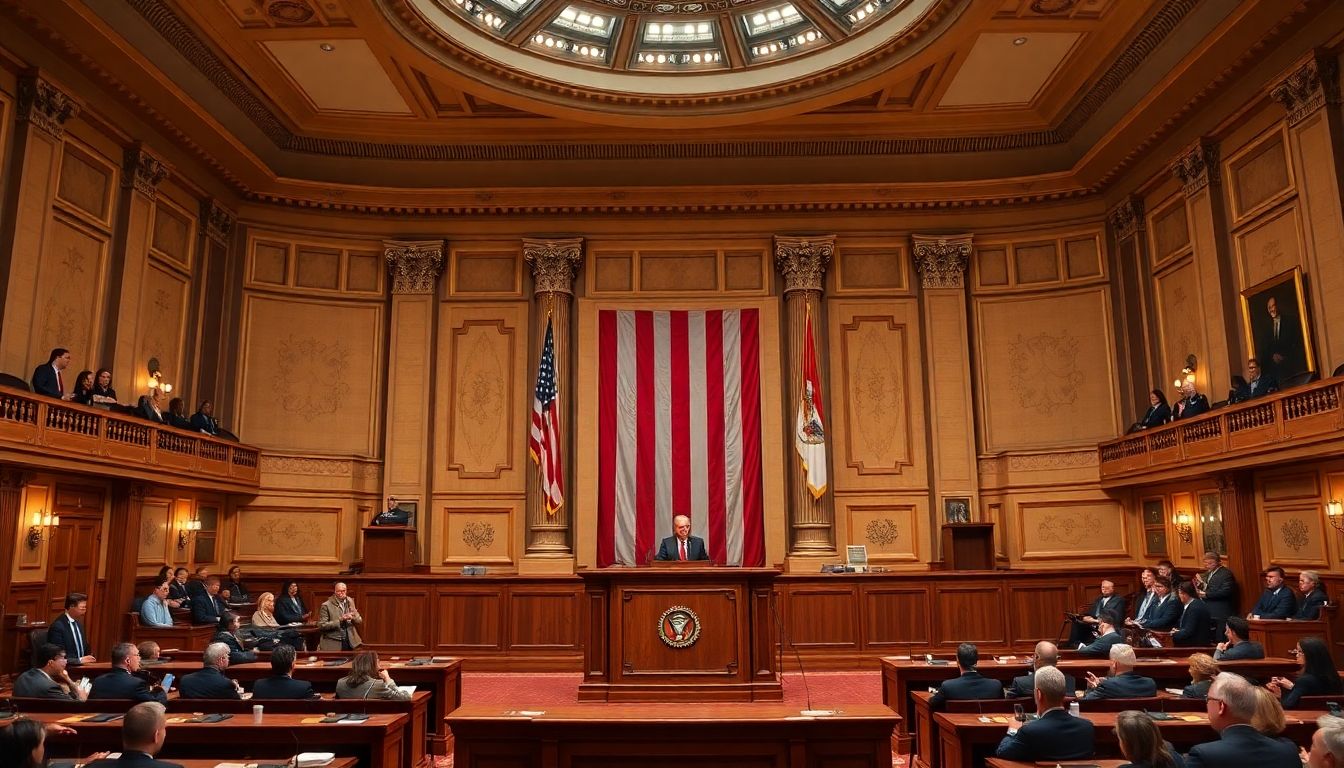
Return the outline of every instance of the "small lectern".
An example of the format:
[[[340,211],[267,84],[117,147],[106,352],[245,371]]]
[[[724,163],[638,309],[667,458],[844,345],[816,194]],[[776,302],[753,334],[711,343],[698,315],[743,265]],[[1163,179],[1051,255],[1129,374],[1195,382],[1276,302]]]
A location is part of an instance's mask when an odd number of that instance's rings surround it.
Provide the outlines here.
[[[403,573],[412,571],[416,560],[416,528],[404,526],[367,526],[362,528],[363,542],[364,573]]]
[[[946,569],[955,570],[992,570],[994,563],[993,522],[984,523],[950,523],[942,525],[942,554]]]

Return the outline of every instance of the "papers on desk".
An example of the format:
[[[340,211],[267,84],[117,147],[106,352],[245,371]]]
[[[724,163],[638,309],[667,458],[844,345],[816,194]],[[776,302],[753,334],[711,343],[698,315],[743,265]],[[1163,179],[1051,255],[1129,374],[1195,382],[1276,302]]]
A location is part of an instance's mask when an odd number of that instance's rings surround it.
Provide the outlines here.
[[[538,710],[509,710],[504,713],[504,716],[521,717],[538,717],[544,715],[544,711]]]
[[[410,696],[414,694],[416,690],[416,686],[412,685],[397,685],[398,690],[404,693],[408,696]]]
[[[1167,688],[1163,690],[1167,691],[1166,692],[1176,696],[1183,696],[1183,690],[1178,688]]]
[[[435,656],[431,657],[431,663],[446,663],[451,661],[453,657],[445,656]]]
[[[327,765],[333,761],[335,756],[334,753],[326,752],[308,752],[297,755],[296,760],[297,768],[316,768]]]

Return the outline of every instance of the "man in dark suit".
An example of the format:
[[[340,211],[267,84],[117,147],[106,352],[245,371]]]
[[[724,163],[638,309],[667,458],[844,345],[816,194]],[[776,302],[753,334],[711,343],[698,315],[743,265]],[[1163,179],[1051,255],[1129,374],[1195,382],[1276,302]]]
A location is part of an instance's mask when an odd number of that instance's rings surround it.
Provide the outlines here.
[[[1308,370],[1303,333],[1303,324],[1298,317],[1282,314],[1283,308],[1276,297],[1270,295],[1265,304],[1267,317],[1262,317],[1252,324],[1260,331],[1256,334],[1256,357],[1262,361],[1267,372],[1281,381]]]
[[[191,429],[214,436],[218,434],[218,422],[213,419],[213,403],[209,400],[205,400],[201,402],[197,412],[191,416],[189,424]]]
[[[13,697],[55,699],[69,701],[84,701],[87,695],[70,677],[67,671],[67,652],[59,646],[51,643],[45,643],[36,650],[36,666],[27,670],[14,680],[12,693]]]
[[[1260,643],[1249,640],[1249,625],[1247,620],[1237,616],[1232,616],[1227,619],[1225,627],[1225,641],[1219,643],[1213,656],[1215,660],[1224,661],[1243,659],[1263,659],[1265,655],[1264,648]]]
[[[190,608],[190,603],[191,593],[189,588],[188,571],[186,568],[180,567],[175,570],[173,579],[169,583],[169,599],[178,601],[178,607],[183,608]]]
[[[1103,579],[1100,584],[1100,592],[1099,596],[1083,615],[1073,621],[1068,645],[1072,647],[1089,642],[1096,636],[1096,628],[1098,624],[1098,618],[1104,611],[1111,611],[1123,616],[1125,612],[1124,598],[1115,595],[1114,582],[1108,579]]]
[[[207,589],[207,582],[210,574],[208,566],[200,566],[196,568],[193,578],[186,583],[186,590],[190,597],[194,597],[205,593]]]
[[[72,400],[73,392],[67,393],[63,376],[63,372],[68,366],[71,360],[71,355],[68,349],[58,347],[51,350],[48,363],[37,366],[33,373],[31,383],[35,393],[64,400]]]
[[[1107,657],[1112,646],[1123,641],[1123,637],[1116,627],[1119,621],[1118,615],[1110,612],[1104,612],[1099,618],[1097,639],[1089,644],[1077,647],[1080,655],[1097,658]]]
[[[1015,677],[1006,690],[1007,698],[1030,697],[1034,696],[1034,672],[1045,667],[1057,667],[1058,659],[1058,649],[1054,643],[1047,641],[1041,641],[1036,644],[1033,659],[1033,671],[1026,675]],[[1072,676],[1065,674],[1065,691],[1072,691],[1076,690],[1075,680]]]
[[[1277,391],[1278,387],[1277,381],[1271,376],[1264,373],[1258,359],[1253,357],[1247,360],[1247,377],[1248,399],[1252,399],[1264,396]]]
[[[1110,672],[1108,676],[1101,678],[1089,671],[1086,676],[1089,688],[1083,700],[1151,697],[1156,696],[1157,685],[1153,679],[1139,675],[1134,670],[1137,661],[1134,649],[1129,645],[1120,643],[1111,647],[1109,652]]]
[[[1257,707],[1257,698],[1253,686],[1244,678],[1234,673],[1223,671],[1215,678],[1206,700],[1207,713],[1211,726],[1221,735],[1219,740],[1194,746],[1185,758],[1186,768],[1300,768],[1301,764],[1296,745],[1286,739],[1270,737],[1259,732],[1250,724]]]
[[[292,674],[295,663],[295,651],[292,646],[279,643],[271,653],[270,660],[273,672],[271,676],[257,680],[253,690],[253,699],[306,699],[318,696],[310,682],[292,679]]]
[[[1144,568],[1141,572],[1140,577],[1142,585],[1142,590],[1136,594],[1133,606],[1133,615],[1125,619],[1126,626],[1142,621],[1147,615],[1156,599],[1154,591],[1154,586],[1156,579],[1156,574],[1152,568]]]
[[[227,606],[218,594],[220,589],[220,579],[215,576],[209,576],[206,582],[205,590],[200,594],[193,596],[191,606],[193,623],[197,625],[208,624],[218,625],[221,618],[227,610]]]
[[[1249,618],[1264,619],[1288,619],[1293,617],[1297,611],[1296,600],[1293,592],[1285,583],[1285,572],[1281,567],[1273,566],[1265,570],[1263,576],[1266,587],[1250,614]]]
[[[1344,768],[1344,719],[1330,715],[1324,715],[1317,719],[1318,729],[1313,733],[1306,768]]]
[[[963,642],[957,647],[957,662],[962,675],[944,682],[930,700],[930,708],[934,711],[940,711],[948,700],[1002,699],[1003,685],[996,679],[983,677],[975,668],[978,663],[978,650],[975,644]]]
[[[1181,385],[1180,390],[1182,396],[1172,408],[1172,421],[1191,418],[1207,412],[1210,408],[1209,400],[1203,394],[1198,392],[1193,381],[1187,381]]]
[[[1321,611],[1328,603],[1328,597],[1320,582],[1320,576],[1317,571],[1305,570],[1300,573],[1298,581],[1299,589],[1303,595],[1300,607],[1293,618],[1297,620],[1315,620],[1321,618]]]
[[[655,559],[662,561],[673,560],[689,561],[710,559],[703,539],[690,535],[691,525],[691,519],[684,515],[676,515],[673,520],[676,535],[663,539]]]
[[[203,654],[204,665],[202,670],[183,676],[178,685],[179,695],[185,699],[241,699],[241,691],[236,682],[225,676],[224,671],[228,666],[229,648],[225,643],[210,643]]]
[[[1181,604],[1177,597],[1171,594],[1171,586],[1169,580],[1164,577],[1155,577],[1153,584],[1153,599],[1141,620],[1129,620],[1125,623],[1130,626],[1155,631],[1168,631],[1178,625],[1181,611]]]
[[[122,642],[113,647],[111,654],[111,671],[99,676],[93,681],[89,699],[106,699],[133,700],[139,702],[156,701],[167,704],[167,694],[160,688],[156,691],[152,690],[146,681],[136,675],[140,667],[140,652],[134,644]]]
[[[65,650],[71,666],[94,662],[96,658],[89,651],[87,634],[80,620],[88,612],[87,595],[75,592],[67,595],[64,602],[64,611],[51,624],[48,634],[48,642],[60,646]]]
[[[1198,595],[1205,603],[1210,615],[1217,624],[1214,636],[1221,635],[1223,623],[1228,616],[1238,614],[1237,605],[1237,586],[1234,575],[1228,568],[1222,565],[1220,554],[1208,550],[1203,556],[1205,572],[1197,575],[1194,580]]]
[[[996,748],[995,757],[1020,761],[1054,761],[1087,759],[1094,754],[1094,726],[1085,718],[1070,716],[1063,706],[1065,691],[1063,672],[1053,667],[1044,667],[1036,671],[1034,696],[1038,718],[1019,727],[1011,726],[1008,733]]]
[[[84,768],[183,768],[178,764],[153,758],[162,747],[166,737],[166,718],[164,705],[156,702],[142,702],[130,708],[123,718],[122,737],[123,748],[121,756],[115,759],[105,758],[86,763]]]
[[[1178,595],[1183,606],[1179,625],[1172,633],[1172,641],[1176,646],[1185,647],[1211,645],[1213,637],[1212,618],[1203,600],[1198,597],[1193,582],[1183,582],[1178,590]]]

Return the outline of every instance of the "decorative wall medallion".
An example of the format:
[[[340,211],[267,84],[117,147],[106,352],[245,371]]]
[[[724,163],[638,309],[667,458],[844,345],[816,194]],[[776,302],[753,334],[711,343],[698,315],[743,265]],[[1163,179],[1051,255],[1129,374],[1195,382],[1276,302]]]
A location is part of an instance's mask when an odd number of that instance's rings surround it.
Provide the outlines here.
[[[493,525],[480,521],[473,521],[466,524],[463,528],[461,537],[463,542],[478,552],[494,543],[495,530]]]
[[[871,520],[866,527],[865,534],[868,542],[875,545],[886,546],[895,542],[899,536],[898,527],[894,521],[889,518]]]
[[[143,519],[141,523],[141,538],[142,546],[146,548],[154,547],[157,544],[160,527],[157,521],[150,519]]]
[[[1284,523],[1281,528],[1283,543],[1298,553],[1310,543],[1309,530],[1305,522],[1301,519],[1295,517]]]
[[[697,641],[701,630],[700,620],[696,614],[685,606],[674,606],[666,610],[660,617],[658,631],[660,639],[668,646],[674,648],[684,648],[689,647]]]
[[[327,343],[314,337],[298,338],[292,335],[279,342],[273,379],[275,394],[283,410],[311,419],[336,413],[351,390],[344,377],[349,372],[349,351],[341,341]]]
[[[1069,514],[1051,514],[1042,519],[1037,528],[1037,535],[1040,542],[1056,543],[1068,547],[1077,547],[1086,543],[1090,535],[1100,533],[1103,527],[1100,521],[1095,514],[1088,513],[1083,515]]]
[[[314,17],[314,11],[307,3],[300,0],[274,0],[267,9],[267,14],[277,21],[289,24],[305,24]]]
[[[286,551],[296,551],[311,552],[321,540],[321,533],[317,527],[299,523],[282,516],[271,516],[255,531],[258,539],[271,547]]]
[[[1010,388],[1017,396],[1020,406],[1044,414],[1050,413],[1062,406],[1072,405],[1077,399],[1079,388],[1085,378],[1077,363],[1079,342],[1066,331],[1057,335],[1042,333],[1032,337],[1019,336],[1010,345],[1010,357],[1017,362],[1017,370],[1008,383]]]

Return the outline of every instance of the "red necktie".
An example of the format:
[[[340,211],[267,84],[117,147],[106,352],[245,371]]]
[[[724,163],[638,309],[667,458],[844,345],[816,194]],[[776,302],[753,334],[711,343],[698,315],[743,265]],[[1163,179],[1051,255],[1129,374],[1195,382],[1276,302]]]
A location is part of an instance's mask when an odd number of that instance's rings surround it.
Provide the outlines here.
[[[680,542],[680,561],[687,561],[686,548],[686,543],[683,539]]]
[[[56,372],[58,383],[58,390],[62,395],[64,392],[62,378],[61,373],[58,368]]]

